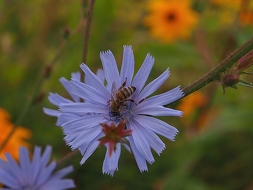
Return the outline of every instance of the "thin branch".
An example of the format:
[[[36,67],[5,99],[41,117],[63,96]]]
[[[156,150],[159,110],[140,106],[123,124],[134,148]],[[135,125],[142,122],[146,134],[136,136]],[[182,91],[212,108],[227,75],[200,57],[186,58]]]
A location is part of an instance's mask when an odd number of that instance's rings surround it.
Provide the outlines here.
[[[86,63],[87,58],[88,46],[88,42],[90,30],[91,24],[93,13],[95,2],[95,0],[91,0],[89,6],[89,8],[87,14],[87,18],[86,25],[84,33],[84,45],[83,49],[82,62],[85,63]]]

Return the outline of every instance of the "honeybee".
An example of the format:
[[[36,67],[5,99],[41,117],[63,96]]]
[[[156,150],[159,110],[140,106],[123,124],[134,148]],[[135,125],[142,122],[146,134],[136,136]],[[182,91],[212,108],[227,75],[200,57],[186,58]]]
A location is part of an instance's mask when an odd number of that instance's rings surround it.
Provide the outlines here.
[[[128,105],[124,103],[127,101],[133,102],[135,103],[133,99],[126,99],[128,98],[135,92],[136,88],[137,87],[131,86],[125,87],[126,83],[126,79],[116,92],[114,96],[110,101],[109,99],[110,115],[112,117],[117,117],[121,116],[121,109],[123,106],[127,106]],[[115,85],[115,83],[113,83],[113,88]]]

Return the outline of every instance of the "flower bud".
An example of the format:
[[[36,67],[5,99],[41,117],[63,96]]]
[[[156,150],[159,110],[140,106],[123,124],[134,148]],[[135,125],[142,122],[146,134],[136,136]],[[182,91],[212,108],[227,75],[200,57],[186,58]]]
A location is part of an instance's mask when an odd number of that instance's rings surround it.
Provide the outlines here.
[[[238,60],[238,63],[237,67],[238,71],[242,71],[246,69],[252,65],[253,63],[253,50],[252,50],[249,52],[241,58]]]

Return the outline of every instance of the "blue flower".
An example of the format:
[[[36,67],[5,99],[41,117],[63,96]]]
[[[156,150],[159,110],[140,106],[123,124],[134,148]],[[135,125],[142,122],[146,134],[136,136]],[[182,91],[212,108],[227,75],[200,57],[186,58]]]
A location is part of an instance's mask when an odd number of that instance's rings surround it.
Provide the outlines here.
[[[134,77],[134,56],[131,46],[124,46],[123,59],[120,73],[114,57],[111,51],[103,52],[100,55],[106,82],[101,81],[89,68],[86,64],[81,64],[81,68],[85,74],[85,76],[89,83],[84,83],[74,78],[70,81],[71,85],[71,93],[85,101],[81,102],[62,102],[58,104],[59,110],[58,120],[64,120],[67,122],[60,124],[65,134],[65,140],[72,149],[79,149],[83,155],[82,164],[87,160],[100,144],[100,139],[106,135],[103,132],[101,124],[106,123],[115,123],[126,122],[126,129],[132,131],[130,135],[124,139],[130,143],[130,148],[123,142],[124,146],[133,153],[140,171],[148,171],[147,162],[152,163],[155,161],[151,151],[152,148],[158,155],[165,149],[165,145],[157,135],[163,136],[173,141],[179,130],[161,120],[152,116],[181,116],[183,112],[165,107],[164,106],[173,102],[183,97],[183,92],[177,87],[167,92],[149,97],[170,77],[169,68],[154,80],[145,86],[146,82],[154,64],[154,58],[148,54],[145,59],[141,67]],[[118,142],[112,156],[108,153],[108,144],[106,145],[107,151],[103,167],[103,172],[112,175],[117,168],[120,154],[120,146]]]
[[[54,171],[56,167],[56,162],[52,162],[48,165],[49,160],[51,155],[52,148],[49,146],[47,146],[43,154],[41,156],[41,148],[36,146],[33,155],[33,159],[34,160],[30,161],[28,149],[22,146],[19,150],[19,164],[15,161],[9,153],[5,154],[7,161],[0,159],[0,184],[2,183],[6,188],[1,189],[26,190],[60,190],[67,189],[75,187],[73,180],[67,179],[60,179],[65,175],[73,171],[72,166],[67,167],[60,170],[56,172]]]

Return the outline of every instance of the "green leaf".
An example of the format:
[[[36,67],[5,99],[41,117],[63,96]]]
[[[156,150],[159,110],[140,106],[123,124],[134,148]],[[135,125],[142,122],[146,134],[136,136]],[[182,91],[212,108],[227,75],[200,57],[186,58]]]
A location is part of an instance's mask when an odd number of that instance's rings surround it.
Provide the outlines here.
[[[239,80],[238,84],[244,86],[249,87],[253,87],[253,84],[249,82],[241,80]]]

